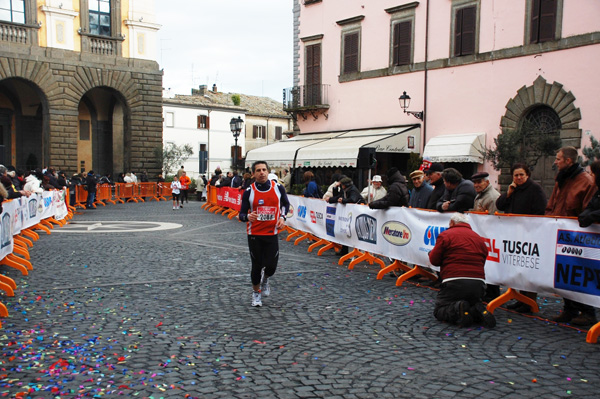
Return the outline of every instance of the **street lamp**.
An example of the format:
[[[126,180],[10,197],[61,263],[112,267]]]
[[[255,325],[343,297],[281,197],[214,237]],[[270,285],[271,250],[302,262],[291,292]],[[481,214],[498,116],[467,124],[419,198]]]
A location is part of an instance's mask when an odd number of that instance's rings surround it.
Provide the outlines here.
[[[424,117],[424,113],[423,111],[417,112],[413,111],[409,111],[408,108],[410,104],[411,99],[409,95],[408,96],[405,90],[402,95],[399,98],[400,107],[403,109],[404,113],[406,113],[412,115],[418,119],[419,118],[422,122]]]
[[[237,170],[237,161],[238,147],[237,142],[243,127],[243,120],[239,116],[236,118],[232,118],[230,122],[230,128],[235,140],[234,159],[234,170]]]

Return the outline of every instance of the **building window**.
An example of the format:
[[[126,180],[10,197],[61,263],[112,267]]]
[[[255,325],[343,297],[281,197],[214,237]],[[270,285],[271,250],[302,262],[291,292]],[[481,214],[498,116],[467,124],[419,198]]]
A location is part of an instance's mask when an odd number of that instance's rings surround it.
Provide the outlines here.
[[[359,53],[360,43],[360,31],[355,31],[353,32],[347,32],[342,34],[342,39],[343,43],[342,47],[343,51],[342,58],[342,73],[345,74],[351,73],[355,73],[359,71],[359,63],[360,57]]]
[[[255,139],[265,139],[266,137],[266,128],[265,126],[255,125],[253,127],[253,134],[252,138]]]
[[[275,140],[282,140],[282,131],[283,131],[282,127],[278,126],[276,126],[275,129]]]
[[[25,24],[25,7],[24,0],[0,0],[0,20],[5,21],[16,23]]]
[[[89,0],[89,30],[91,34],[105,36],[111,36],[111,7],[110,0]]]
[[[558,0],[531,0],[530,11],[530,22],[529,26],[530,32],[530,43],[540,43],[555,40],[556,38],[557,17],[558,11]]]
[[[412,20],[402,21],[393,24],[392,57],[392,65],[395,66],[407,65],[411,63],[412,53]]]
[[[174,127],[174,113],[172,112],[166,112],[165,117],[165,123],[166,127]]]
[[[205,115],[198,115],[197,118],[197,129],[208,129],[210,128],[209,121],[209,117]]]
[[[452,54],[456,57],[475,54],[477,46],[477,18],[478,8],[477,4],[464,7],[454,8],[453,31],[453,50]]]
[[[306,46],[306,77],[305,81],[306,87],[306,99],[305,104],[306,106],[317,105],[321,104],[321,43]]]

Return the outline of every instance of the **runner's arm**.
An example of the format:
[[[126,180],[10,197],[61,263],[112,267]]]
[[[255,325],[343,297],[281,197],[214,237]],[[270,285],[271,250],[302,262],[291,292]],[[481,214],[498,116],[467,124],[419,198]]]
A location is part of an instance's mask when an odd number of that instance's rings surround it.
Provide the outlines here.
[[[250,200],[249,202],[250,194],[250,189],[247,189],[243,194],[241,203],[241,207],[240,211],[238,215],[239,220],[244,222],[248,222],[248,214],[250,210]]]

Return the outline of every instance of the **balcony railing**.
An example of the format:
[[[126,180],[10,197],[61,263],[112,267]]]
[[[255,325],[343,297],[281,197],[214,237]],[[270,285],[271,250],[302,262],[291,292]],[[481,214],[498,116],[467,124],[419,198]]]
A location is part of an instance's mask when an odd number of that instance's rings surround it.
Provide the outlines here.
[[[0,41],[5,42],[26,44],[30,44],[31,40],[30,37],[31,27],[20,25],[15,25],[8,23],[4,22],[0,22]]]
[[[90,49],[90,52],[94,54],[105,55],[115,55],[117,47],[117,40],[109,38],[88,37]]]
[[[289,112],[308,110],[328,109],[328,93],[329,85],[319,84],[313,85],[302,85],[284,89],[283,94],[283,107],[284,111]]]

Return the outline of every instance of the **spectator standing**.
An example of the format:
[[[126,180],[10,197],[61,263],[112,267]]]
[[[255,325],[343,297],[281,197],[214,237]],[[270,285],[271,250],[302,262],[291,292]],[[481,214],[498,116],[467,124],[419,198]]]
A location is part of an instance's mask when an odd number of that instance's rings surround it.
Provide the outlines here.
[[[477,194],[474,201],[473,211],[480,212],[488,212],[489,214],[493,214],[498,211],[496,204],[496,200],[500,197],[500,193],[495,188],[491,186],[489,179],[489,173],[485,172],[480,172],[471,177],[475,190]]]
[[[284,187],[285,188],[287,193],[291,192],[291,174],[290,174],[288,169],[286,168],[284,169],[283,170],[283,177],[282,179]]]
[[[345,177],[340,180],[340,184],[342,189],[342,194],[337,198],[337,202],[343,204],[351,203],[352,204],[360,204],[365,203],[359,191],[354,185],[352,181],[349,177]]]
[[[440,267],[441,288],[437,296],[434,311],[434,315],[437,320],[465,327],[469,326],[475,322],[491,328],[497,324],[493,314],[487,311],[482,301],[485,290],[485,271],[484,267],[488,253],[484,239],[472,230],[469,224],[467,215],[456,213],[451,216],[449,227],[437,237],[435,246],[429,253],[430,262],[434,265]]]
[[[179,180],[181,186],[180,207],[183,208],[183,202],[189,203],[188,196],[189,187],[191,183],[191,179],[187,176],[187,172],[183,171]]]
[[[28,196],[31,195],[31,192],[24,190],[20,190],[14,186],[12,179],[8,175],[8,170],[4,165],[0,165],[0,181],[3,185],[7,192],[7,195],[6,199],[11,199],[18,198],[22,196],[30,197]]]
[[[233,172],[231,182],[231,187],[234,188],[239,188],[242,186],[243,182],[243,180],[239,175],[237,170],[236,170],[234,171]]]
[[[255,182],[243,193],[241,208],[238,217],[240,221],[247,222],[248,245],[251,258],[252,303],[253,307],[262,306],[262,296],[270,296],[269,278],[273,276],[277,268],[279,252],[278,233],[285,225],[285,216],[289,210],[289,201],[283,185],[268,179],[269,169],[268,164],[264,161],[256,161],[252,166]]]
[[[387,173],[388,184],[388,190],[385,196],[378,200],[372,202],[368,205],[372,209],[386,209],[392,206],[408,206],[409,200],[409,194],[405,178],[396,167],[390,168]]]
[[[414,170],[409,176],[413,184],[414,188],[411,193],[410,196],[409,206],[413,208],[420,208],[427,209],[427,205],[432,192],[433,192],[433,187],[425,181],[425,173],[420,170]]]
[[[579,215],[578,219],[580,227],[587,227],[594,223],[600,223],[600,160],[594,162],[591,166],[591,173],[595,183],[597,189],[595,193],[584,211]]]
[[[432,163],[429,168],[425,170],[425,172],[429,179],[429,182],[433,189],[428,200],[426,208],[428,209],[435,210],[437,209],[437,202],[443,197],[445,190],[444,182],[442,177],[442,173],[444,169],[443,165],[440,163]]]
[[[320,193],[319,187],[314,178],[314,174],[310,171],[306,171],[303,175],[303,180],[306,187],[303,193],[303,197],[318,198],[322,198],[322,195],[319,195]]]
[[[157,176],[157,183],[161,183],[165,182],[165,180],[162,173],[159,173]]]
[[[95,209],[94,202],[95,201],[97,181],[93,170],[90,170],[87,175],[85,182],[87,190],[87,194],[86,209]]]
[[[180,202],[181,184],[177,175],[175,175],[172,182],[171,183],[172,196],[173,204],[173,210],[180,209]]]
[[[124,177],[124,183],[132,183],[136,182],[134,180],[131,172],[128,172]]]
[[[120,172],[117,178],[117,183],[126,183],[125,179],[125,175],[122,171],[121,174]],[[161,176],[163,175],[161,174],[160,174]]]
[[[253,182],[252,177],[253,176],[249,173],[244,173],[243,178],[243,182],[242,189],[245,190],[250,187]]]
[[[183,174],[183,173],[185,170],[184,171],[184,167],[183,164],[177,172],[177,176],[179,180]]]
[[[149,182],[148,175],[147,177],[147,172],[144,170],[143,170],[140,175],[140,182],[145,183]]]
[[[337,172],[332,175],[331,179],[331,183],[322,198],[323,199],[331,203],[337,202],[337,198],[341,193],[340,180],[346,176]],[[335,201],[331,201],[329,200],[335,196]]]
[[[547,202],[547,199],[542,187],[530,178],[531,174],[530,168],[525,163],[515,163],[510,169],[513,180],[509,186],[507,192],[501,195],[496,201],[496,206],[498,210],[508,214],[533,215],[544,215]]]
[[[361,195],[365,202],[369,203],[380,199],[384,198],[388,191],[382,186],[382,180],[380,175],[374,175],[370,185],[364,188]]]
[[[437,202],[437,210],[441,212],[464,212],[473,208],[476,192],[473,183],[469,180],[463,179],[462,174],[457,170],[453,168],[446,168],[442,173],[445,189],[443,197]]]
[[[554,163],[558,170],[555,185],[545,211],[545,215],[558,216],[579,216],[591,200],[596,190],[596,186],[593,177],[584,171],[577,161],[578,153],[574,147],[563,147],[557,152]],[[582,325],[596,324],[597,320],[594,307],[564,297],[564,305],[562,313],[551,319],[556,322],[570,322],[575,325]]]

